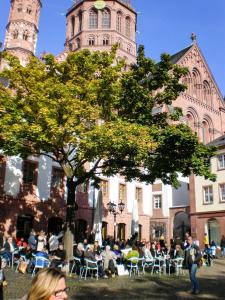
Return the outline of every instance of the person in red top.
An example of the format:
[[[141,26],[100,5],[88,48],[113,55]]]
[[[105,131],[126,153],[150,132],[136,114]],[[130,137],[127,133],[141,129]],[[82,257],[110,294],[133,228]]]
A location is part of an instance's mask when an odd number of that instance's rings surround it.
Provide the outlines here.
[[[24,240],[24,238],[21,238],[21,239],[17,241],[17,245],[18,247],[27,248],[27,244],[28,245]]]

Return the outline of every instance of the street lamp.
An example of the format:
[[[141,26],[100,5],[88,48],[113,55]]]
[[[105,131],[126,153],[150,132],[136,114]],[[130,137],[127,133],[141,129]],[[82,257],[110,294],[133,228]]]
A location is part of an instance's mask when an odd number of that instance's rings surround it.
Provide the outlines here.
[[[125,207],[125,205],[122,201],[121,199],[121,202],[117,205],[114,203],[110,201],[111,202],[107,203],[107,207],[109,212],[111,213],[109,214],[113,214],[114,218],[114,242],[116,238],[116,224],[117,226],[116,220],[116,216],[120,213],[117,210],[117,209],[122,213]]]

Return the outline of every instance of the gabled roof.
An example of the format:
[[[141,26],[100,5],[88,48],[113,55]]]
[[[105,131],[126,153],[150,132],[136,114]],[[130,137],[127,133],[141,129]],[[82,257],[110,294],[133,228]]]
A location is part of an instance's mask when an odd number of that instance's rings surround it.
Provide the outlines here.
[[[189,46],[182,50],[172,55],[171,56],[171,62],[175,64],[184,56],[193,45],[192,45],[190,46]]]
[[[191,45],[178,52],[173,55],[171,55],[171,62],[175,64],[182,60],[189,51],[191,51],[192,48],[196,47],[199,52],[200,56],[201,56],[206,67],[209,72],[210,75],[214,83],[218,93],[220,95],[221,99],[222,100],[223,98],[222,94],[213,75],[204,56],[201,50],[196,42]],[[222,101],[222,103],[223,108],[224,106],[224,101]]]

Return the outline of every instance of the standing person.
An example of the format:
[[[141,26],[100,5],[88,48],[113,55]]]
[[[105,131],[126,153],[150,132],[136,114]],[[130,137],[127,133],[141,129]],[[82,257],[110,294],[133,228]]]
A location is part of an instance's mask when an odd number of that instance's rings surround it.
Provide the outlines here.
[[[24,300],[59,300],[68,299],[68,295],[67,293],[69,289],[69,288],[66,287],[65,276],[62,272],[56,269],[52,268],[50,268],[46,269],[40,270],[34,278],[32,282],[30,290],[27,297],[26,295],[23,299]]]
[[[206,249],[208,247],[209,243],[209,241],[207,233],[204,233],[203,243]]]
[[[189,270],[189,274],[192,285],[192,288],[191,293],[194,294],[199,294],[199,283],[196,277],[197,268],[198,268],[200,261],[202,257],[199,247],[195,244],[194,245],[193,240],[191,236],[189,236],[187,240],[188,245],[187,246],[185,249],[184,256],[184,267]]]
[[[36,251],[37,245],[36,234],[34,230],[32,229],[29,236],[28,240],[28,244],[32,250],[32,251]]]
[[[221,244],[220,242],[221,249],[221,253],[224,258],[225,256],[225,235],[223,235],[221,239]]]

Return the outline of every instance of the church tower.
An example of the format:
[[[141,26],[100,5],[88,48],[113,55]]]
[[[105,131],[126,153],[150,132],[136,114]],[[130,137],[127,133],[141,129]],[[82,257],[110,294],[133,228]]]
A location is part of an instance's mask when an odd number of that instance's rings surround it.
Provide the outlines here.
[[[41,0],[11,0],[11,4],[8,23],[6,27],[6,34],[5,39],[4,48],[12,54],[18,57],[22,65],[25,65],[27,61],[30,54],[35,54],[38,32],[38,28],[40,12],[42,5]]]
[[[108,0],[104,1],[84,0],[74,0],[74,4],[68,11],[66,16],[67,20],[66,47],[67,51],[78,51],[76,50],[87,48],[95,50],[110,50],[112,46],[117,43],[119,46],[117,53],[117,57],[124,58],[128,64],[136,61],[136,13],[129,0]]]

